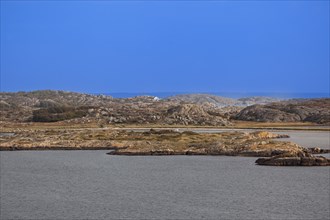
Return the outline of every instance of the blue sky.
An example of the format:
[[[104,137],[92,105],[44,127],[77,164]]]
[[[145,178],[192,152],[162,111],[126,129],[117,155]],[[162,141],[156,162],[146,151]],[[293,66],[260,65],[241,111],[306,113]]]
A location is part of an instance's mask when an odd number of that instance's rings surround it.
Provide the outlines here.
[[[24,91],[44,89],[54,89],[93,93],[132,92],[280,92],[286,93],[329,92],[329,1],[323,1],[191,1],[69,1],[1,1],[1,91]]]

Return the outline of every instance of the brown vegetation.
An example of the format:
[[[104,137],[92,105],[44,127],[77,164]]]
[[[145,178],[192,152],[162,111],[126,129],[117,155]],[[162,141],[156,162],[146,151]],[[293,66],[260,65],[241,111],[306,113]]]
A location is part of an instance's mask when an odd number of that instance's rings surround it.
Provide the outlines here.
[[[1,136],[1,140],[0,149],[5,150],[36,149],[100,149],[119,149],[113,154],[137,154],[141,155],[158,154],[181,154],[222,155],[241,155],[250,156],[265,155],[270,156],[281,152],[292,151],[300,151],[302,148],[295,144],[287,142],[277,142],[271,139],[284,137],[267,132],[254,132],[250,133],[238,132],[230,132],[211,134],[201,134],[190,131],[183,132],[179,132],[171,130],[152,130],[145,132],[131,132],[114,129],[42,129],[20,128],[11,131],[15,134],[11,136]]]

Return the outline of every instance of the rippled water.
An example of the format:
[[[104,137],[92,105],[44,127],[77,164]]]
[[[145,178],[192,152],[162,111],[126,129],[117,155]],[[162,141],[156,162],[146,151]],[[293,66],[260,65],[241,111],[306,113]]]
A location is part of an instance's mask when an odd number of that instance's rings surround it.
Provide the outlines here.
[[[215,156],[111,156],[104,151],[18,151],[14,152],[1,152],[1,219],[116,219],[121,218],[146,219],[220,219],[328,219],[330,215],[329,209],[330,201],[329,189],[330,181],[329,167],[270,167],[253,165],[256,158]]]
[[[330,149],[330,132],[324,131],[285,131],[281,132],[275,132],[273,133],[286,134],[290,136],[290,138],[286,138],[280,139],[279,140],[287,141],[291,141],[296,143],[304,147],[318,147],[326,149]]]

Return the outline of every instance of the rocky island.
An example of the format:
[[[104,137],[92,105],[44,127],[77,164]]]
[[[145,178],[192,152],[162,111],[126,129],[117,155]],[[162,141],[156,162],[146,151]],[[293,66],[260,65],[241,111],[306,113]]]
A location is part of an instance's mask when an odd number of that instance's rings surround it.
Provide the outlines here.
[[[129,131],[114,129],[39,129],[35,130],[31,129],[20,129],[15,131],[13,135],[1,135],[0,150],[97,150],[104,149],[113,150],[108,154],[115,155],[216,155],[237,156],[264,157],[273,157],[270,159],[261,159],[257,160],[257,164],[262,165],[300,165],[296,163],[277,162],[283,157],[287,158],[289,154],[291,159],[296,159],[297,155],[303,155],[303,161],[314,159],[315,163],[307,162],[301,163],[301,165],[330,165],[325,158],[326,163],[321,157],[316,157],[309,153],[325,153],[330,152],[325,150],[319,151],[304,148],[292,142],[280,141],[274,139],[289,137],[286,135],[279,135],[264,131],[254,132],[234,132],[212,133],[198,133],[191,131],[187,131],[181,132],[173,130],[158,130],[150,129],[149,131],[139,132]]]
[[[109,153],[115,155],[216,155],[239,156],[267,156],[277,155],[286,152],[298,152],[304,149],[294,143],[274,141],[272,139],[287,137],[286,135],[279,135],[267,132],[227,132],[211,134],[207,133],[202,134],[189,131],[180,132],[171,130],[152,130],[141,133],[131,133],[131,139],[125,147],[119,148]]]
[[[260,158],[256,160],[256,164],[260,165],[281,166],[330,166],[330,159],[326,158],[322,156],[315,156],[305,152],[304,152],[297,153],[286,153],[268,158]]]

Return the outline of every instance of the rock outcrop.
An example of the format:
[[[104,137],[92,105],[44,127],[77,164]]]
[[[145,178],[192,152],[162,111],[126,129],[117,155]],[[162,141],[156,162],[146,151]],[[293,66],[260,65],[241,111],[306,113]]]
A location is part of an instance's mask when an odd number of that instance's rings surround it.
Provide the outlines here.
[[[310,154],[323,154],[330,153],[330,149],[323,149],[318,147],[314,147],[312,148],[307,148],[306,152]]]
[[[312,122],[320,124],[330,124],[330,98],[323,98],[321,99],[304,99],[283,101],[264,105],[255,105],[247,107],[242,110],[233,118],[237,120],[249,121],[270,122]]]
[[[214,106],[221,107],[230,106],[239,105],[242,103],[241,102],[234,99],[219,96],[207,94],[181,94],[183,95],[178,95],[169,97],[166,99],[173,101],[186,103],[195,104],[213,104]]]
[[[277,99],[269,97],[256,97],[258,96],[252,97],[248,97],[237,99],[229,98],[215,95],[207,94],[180,94],[182,95],[177,95],[166,98],[169,100],[186,103],[199,104],[211,104],[217,107],[238,106],[247,106],[255,104],[264,104],[272,102],[279,101],[279,99]]]
[[[326,158],[322,156],[315,156],[311,154],[304,152],[295,153],[289,152],[291,153],[286,153],[279,155],[274,156],[270,158],[260,158],[256,160],[256,164],[260,165],[277,166],[330,166],[330,159]]]
[[[113,98],[109,96],[101,95],[92,95],[68,92],[44,90],[46,91],[23,92],[13,93],[0,93],[1,103],[1,121],[18,122],[53,122],[65,120],[69,122],[80,123],[96,122],[99,124],[155,124],[178,125],[201,125],[222,126],[231,124],[223,111],[219,111],[213,106],[209,105],[185,104],[168,100],[160,100],[159,98],[151,96],[140,96],[129,98]]]
[[[46,90],[39,90],[41,91],[23,92],[14,92],[16,93],[4,92],[0,93],[1,106],[0,111],[1,117],[1,121],[18,122],[25,122],[33,120],[33,112],[37,110],[43,109],[60,108],[79,108],[83,106],[100,106],[104,103],[109,103],[114,99],[110,96],[93,95],[80,93],[62,91]]]
[[[239,98],[238,101],[242,102],[241,103],[241,105],[248,106],[258,104],[265,104],[275,102],[277,102],[281,100],[277,98],[268,97],[256,96],[252,97]]]
[[[212,114],[212,108],[207,108],[204,106],[202,106],[194,104],[179,104],[172,107],[168,108],[165,114],[167,120],[169,124],[173,124],[177,123],[178,120],[186,125],[192,124],[195,125],[222,125],[222,126],[230,124],[225,117],[221,114]]]

